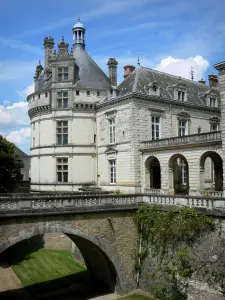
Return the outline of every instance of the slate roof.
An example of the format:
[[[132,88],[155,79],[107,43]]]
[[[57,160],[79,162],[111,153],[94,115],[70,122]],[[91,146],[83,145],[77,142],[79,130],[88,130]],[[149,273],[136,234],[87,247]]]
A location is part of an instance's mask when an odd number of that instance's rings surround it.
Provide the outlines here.
[[[185,87],[187,92],[187,102],[197,105],[206,105],[205,94],[208,92],[213,90],[217,94],[219,94],[219,88],[211,88],[207,85],[173,75],[165,73],[155,70],[149,68],[141,67],[137,67],[132,73],[128,75],[118,87],[120,91],[119,95],[121,96],[133,92],[142,94],[149,95],[149,84],[156,82],[160,90],[160,94],[159,99],[163,98],[171,100],[174,100],[174,96],[173,89],[175,85],[179,84]]]
[[[30,156],[28,155],[15,145],[14,146],[14,150],[21,158],[28,157]]]
[[[75,63],[77,67],[76,69],[75,67],[75,87],[81,88],[100,89],[108,90],[110,86],[110,80],[100,68],[87,53],[84,48],[83,45],[75,44],[73,52],[74,50]]]

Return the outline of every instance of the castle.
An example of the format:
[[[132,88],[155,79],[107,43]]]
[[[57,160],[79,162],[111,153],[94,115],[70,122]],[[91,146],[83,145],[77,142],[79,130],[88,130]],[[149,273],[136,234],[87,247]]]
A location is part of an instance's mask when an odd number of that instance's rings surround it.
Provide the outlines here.
[[[111,57],[108,62],[108,77],[85,51],[85,28],[78,18],[78,23],[73,26],[73,48],[68,52],[69,44],[62,39],[56,52],[52,36],[44,39],[45,62],[43,67],[39,62],[34,77],[35,92],[27,97],[31,127],[31,191],[37,192],[46,191],[77,191],[84,186],[98,187],[104,190],[119,190],[125,193],[139,193],[201,195],[221,196],[223,189],[223,168],[221,130],[220,93],[217,75],[212,74],[208,75],[209,85],[203,80],[197,82],[143,67],[139,64],[135,67],[130,65],[124,66],[124,80],[117,86],[117,60]]]

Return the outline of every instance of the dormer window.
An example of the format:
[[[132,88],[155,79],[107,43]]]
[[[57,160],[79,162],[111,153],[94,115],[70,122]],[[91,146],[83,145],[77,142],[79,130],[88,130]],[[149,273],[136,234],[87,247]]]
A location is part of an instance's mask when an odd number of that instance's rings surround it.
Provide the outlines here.
[[[209,119],[210,125],[210,131],[218,131],[219,129],[220,120],[217,116],[213,116]]]
[[[79,96],[79,90],[76,90],[76,95]]]
[[[87,96],[90,96],[90,91],[87,91]]]
[[[185,99],[185,92],[183,91],[179,91],[178,89],[178,99],[179,101],[183,101],[184,103]]]
[[[158,95],[159,97],[160,93],[159,87],[157,82],[154,82],[148,85],[148,94],[151,95]]]
[[[101,96],[100,95],[100,91],[97,91],[97,97]]]
[[[57,73],[58,77],[58,82],[67,81],[68,81],[68,67],[59,67],[58,70],[58,75]]]
[[[210,97],[210,106],[213,107],[217,107],[216,102],[216,98],[212,97]]]

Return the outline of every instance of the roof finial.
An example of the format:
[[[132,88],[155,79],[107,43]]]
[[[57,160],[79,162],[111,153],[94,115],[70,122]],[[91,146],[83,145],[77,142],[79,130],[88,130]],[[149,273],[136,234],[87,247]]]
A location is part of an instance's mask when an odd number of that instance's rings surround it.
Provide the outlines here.
[[[78,15],[78,22],[80,22],[80,17]]]
[[[137,65],[140,66],[140,57],[138,53],[138,56]]]
[[[64,42],[64,36],[62,36],[62,42]]]
[[[193,80],[194,82],[194,73],[195,73],[192,66],[191,65],[191,70],[190,73],[192,82]]]
[[[38,64],[41,65],[41,61],[40,59]]]

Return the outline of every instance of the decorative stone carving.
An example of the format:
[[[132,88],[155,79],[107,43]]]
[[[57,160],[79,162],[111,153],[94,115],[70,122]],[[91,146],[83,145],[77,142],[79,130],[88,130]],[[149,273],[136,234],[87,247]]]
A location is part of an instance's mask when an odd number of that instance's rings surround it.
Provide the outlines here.
[[[118,152],[114,147],[110,146],[109,146],[105,152],[105,153],[109,155],[110,154],[116,154]]]
[[[217,124],[217,126],[220,122],[220,121],[219,117],[218,117],[214,115],[215,116],[210,117],[209,120],[211,124]]]
[[[186,112],[184,110],[179,113],[177,115],[178,120],[183,120],[188,121],[190,119],[190,115]]]

